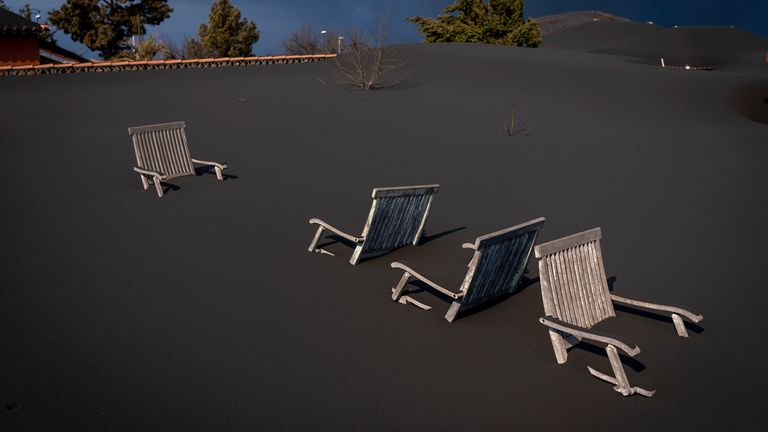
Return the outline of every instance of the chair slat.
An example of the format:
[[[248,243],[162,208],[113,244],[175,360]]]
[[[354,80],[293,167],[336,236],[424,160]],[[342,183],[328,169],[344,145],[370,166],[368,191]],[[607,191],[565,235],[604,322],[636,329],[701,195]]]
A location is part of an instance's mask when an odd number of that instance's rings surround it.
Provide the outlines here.
[[[555,268],[557,277],[557,284],[558,292],[563,299],[562,303],[565,308],[565,312],[566,316],[570,322],[578,323],[578,318],[574,309],[574,300],[572,295],[568,289],[569,283],[567,279],[567,275],[565,269],[565,263],[563,262],[562,251],[560,251],[553,256],[557,264]]]
[[[172,147],[173,143],[169,140],[168,135],[166,130],[161,130],[156,133],[160,142],[163,153],[164,158],[164,162],[168,168],[168,170],[172,175],[176,175],[179,170],[175,164],[173,148]]]
[[[168,169],[165,168],[162,159],[162,145],[158,142],[156,134],[148,131],[146,135],[149,141],[152,148],[153,159],[152,159],[155,170],[159,171],[165,174],[171,174]]]
[[[183,129],[176,129],[169,132],[169,138],[178,144],[176,146],[175,156],[180,174],[185,173],[194,174],[194,167],[191,161],[191,155],[189,154],[188,143]]]
[[[575,255],[577,256],[578,273],[580,277],[583,292],[585,293],[586,311],[589,322],[593,325],[597,322],[600,315],[599,311],[596,309],[597,303],[594,292],[591,288],[594,282],[594,280],[590,277],[589,268],[586,264],[586,248],[584,244],[577,247],[578,251]]]
[[[609,317],[615,316],[615,312],[608,288],[607,281],[607,277],[605,273],[601,247],[599,241],[594,241],[591,246],[593,249],[593,254],[596,261],[596,267],[599,277],[598,279],[599,285],[596,286],[597,293],[601,296],[604,314],[606,318]]]
[[[174,176],[176,173],[170,162],[169,148],[170,144],[165,141],[163,131],[155,131],[151,134],[156,143],[159,155],[158,161],[160,165],[170,176]]]
[[[566,252],[570,262],[571,278],[578,300],[579,313],[583,322],[588,325],[591,325],[592,321],[588,309],[589,302],[586,298],[588,289],[583,282],[580,274],[581,272],[579,266],[579,255],[577,251],[577,247]]]

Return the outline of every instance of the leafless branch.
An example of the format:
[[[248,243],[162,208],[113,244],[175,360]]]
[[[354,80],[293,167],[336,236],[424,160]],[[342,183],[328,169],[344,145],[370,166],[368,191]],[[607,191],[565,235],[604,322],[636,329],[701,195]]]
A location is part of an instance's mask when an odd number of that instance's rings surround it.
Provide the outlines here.
[[[510,119],[510,123],[508,124],[505,123],[503,128],[507,136],[512,136],[516,134],[520,134],[524,136],[528,136],[534,130],[535,126],[528,127],[527,125],[523,124],[517,125],[516,108],[513,104],[511,112]]]

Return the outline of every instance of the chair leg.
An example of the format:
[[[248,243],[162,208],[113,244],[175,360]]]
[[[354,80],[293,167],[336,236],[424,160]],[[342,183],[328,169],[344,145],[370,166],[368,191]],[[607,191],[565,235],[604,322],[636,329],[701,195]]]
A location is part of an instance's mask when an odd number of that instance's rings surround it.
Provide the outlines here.
[[[682,319],[678,314],[674,313],[672,315],[672,319],[678,335],[682,337],[686,337],[687,338],[689,336],[686,328],[684,323]]]
[[[158,197],[162,198],[163,196],[163,190],[161,184],[161,182],[159,178],[155,177],[154,179],[154,183]]]
[[[403,294],[406,286],[411,276],[410,272],[404,272],[404,273],[399,282],[392,290],[392,301],[398,301]]]
[[[461,307],[461,303],[457,301],[452,302],[452,303],[444,317],[449,323],[454,321]]]
[[[631,394],[631,388],[629,384],[628,379],[621,363],[620,358],[616,349],[613,345],[609,344],[606,348],[606,352],[608,356],[613,372],[617,382],[615,389],[623,395],[627,396]]]
[[[410,304],[415,306],[423,310],[430,310],[432,307],[416,300],[408,295],[404,295],[405,291],[406,293],[405,287],[409,280],[412,275],[408,272],[404,272],[404,273],[399,282],[396,286],[392,288],[392,300],[402,304]]]
[[[320,225],[312,241],[309,246],[308,251],[313,252],[319,252],[319,250],[315,248],[324,230],[324,226]]]
[[[606,352],[608,356],[614,375],[613,377],[609,375],[600,372],[588,366],[589,372],[594,376],[600,379],[608,382],[614,384],[614,390],[620,393],[624,396],[628,396],[638,394],[647,397],[651,397],[655,394],[655,390],[648,390],[638,387],[631,387],[629,383],[618,353],[616,349],[613,345],[609,344],[606,348]]]
[[[149,182],[148,182],[146,177],[142,174],[139,174],[142,184],[144,190],[147,190],[149,186]]]
[[[218,180],[223,180],[222,169],[219,167],[215,166],[215,172]]]
[[[563,335],[558,331],[553,329],[549,329],[549,334],[551,341],[554,353],[558,364],[562,364],[566,363],[568,355],[565,341]]]
[[[356,265],[361,258],[362,257],[363,245],[359,244],[355,246],[355,250],[354,250],[349,262],[353,265]]]

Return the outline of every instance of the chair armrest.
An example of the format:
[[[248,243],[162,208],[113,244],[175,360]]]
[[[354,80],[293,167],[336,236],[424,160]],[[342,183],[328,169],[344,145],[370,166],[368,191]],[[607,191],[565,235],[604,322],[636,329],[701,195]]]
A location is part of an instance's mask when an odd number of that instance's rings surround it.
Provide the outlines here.
[[[467,249],[477,250],[474,243],[464,243],[463,245],[462,243],[462,248]]]
[[[397,262],[392,262],[390,266],[393,268],[400,269],[408,273],[413,277],[425,283],[431,287],[444,294],[454,299],[462,298],[465,294],[464,292],[455,293],[441,286],[434,282],[417,272],[407,263],[399,261],[395,261]]]
[[[355,237],[346,233],[345,233],[340,230],[321,220],[316,218],[309,219],[309,224],[316,224],[320,225],[324,228],[346,239],[355,243],[360,243],[364,241],[364,237]]]
[[[543,317],[539,319],[540,323],[552,329],[556,330],[586,339],[616,346],[630,356],[633,357],[640,353],[640,348],[634,344],[628,341],[619,339],[618,337],[601,332],[576,326],[562,321],[552,317]]]
[[[192,162],[203,165],[211,165],[217,167],[221,169],[226,169],[228,164],[224,163],[219,163],[211,161],[198,160],[198,159],[191,158]]]
[[[609,294],[613,302],[654,310],[674,313],[685,317],[694,323],[698,323],[703,320],[703,315],[679,307],[652,303],[643,301],[626,298],[613,294]]]
[[[157,172],[137,167],[134,167],[133,170],[138,173],[141,174],[147,175],[160,178],[162,180],[168,179],[166,178],[168,177],[164,175]]]

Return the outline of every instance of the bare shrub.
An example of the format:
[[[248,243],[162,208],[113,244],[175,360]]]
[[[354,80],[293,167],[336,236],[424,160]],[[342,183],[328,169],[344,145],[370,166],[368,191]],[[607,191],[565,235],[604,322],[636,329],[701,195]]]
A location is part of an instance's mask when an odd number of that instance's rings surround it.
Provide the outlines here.
[[[365,90],[371,90],[379,88],[390,87],[399,83],[402,78],[390,80],[387,74],[404,65],[394,58],[391,47],[385,47],[386,35],[382,19],[382,24],[372,43],[358,31],[354,31],[349,38],[349,42],[345,45],[343,55],[338,56],[334,59],[335,71],[341,83],[353,88]]]
[[[535,126],[528,127],[527,125],[523,124],[517,124],[516,107],[513,105],[511,112],[509,124],[505,123],[503,128],[507,136],[512,136],[516,134],[520,134],[524,136],[528,136],[533,130]]]

